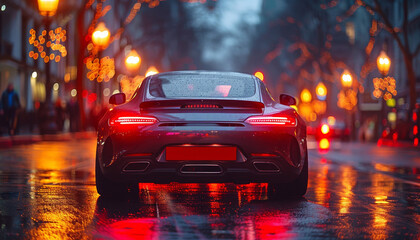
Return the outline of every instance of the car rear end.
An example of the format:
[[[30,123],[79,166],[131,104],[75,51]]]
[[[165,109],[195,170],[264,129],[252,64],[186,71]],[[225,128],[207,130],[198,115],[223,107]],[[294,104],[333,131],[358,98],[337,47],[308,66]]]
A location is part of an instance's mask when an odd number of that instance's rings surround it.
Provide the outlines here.
[[[124,182],[149,182],[158,183],[181,182],[231,182],[238,183],[261,182],[289,182],[297,178],[302,170],[306,155],[305,125],[293,109],[276,103],[271,99],[260,81],[249,75],[186,74],[160,74],[145,80],[136,97],[126,104],[108,113],[108,131],[99,137],[98,151],[103,173],[109,178]]]

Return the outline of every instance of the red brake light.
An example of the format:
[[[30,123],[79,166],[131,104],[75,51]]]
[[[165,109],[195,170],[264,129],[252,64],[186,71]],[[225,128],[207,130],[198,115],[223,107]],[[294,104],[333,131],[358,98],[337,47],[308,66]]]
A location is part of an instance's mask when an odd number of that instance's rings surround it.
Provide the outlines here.
[[[187,104],[189,105],[185,105],[180,108],[222,108],[222,106],[214,104]]]
[[[319,148],[322,150],[328,150],[330,147],[330,141],[326,138],[322,138],[319,142]]]
[[[158,122],[157,118],[153,117],[139,116],[130,116],[122,114],[118,114],[120,115],[115,116],[110,119],[109,123],[111,126],[120,125],[150,125],[154,124]]]
[[[296,119],[295,117],[287,116],[281,116],[277,117],[271,116],[252,116],[244,121],[252,125],[273,125],[292,126],[296,126]]]
[[[330,129],[328,125],[327,124],[323,124],[321,128],[322,135],[323,133],[324,135],[329,133],[330,131]]]

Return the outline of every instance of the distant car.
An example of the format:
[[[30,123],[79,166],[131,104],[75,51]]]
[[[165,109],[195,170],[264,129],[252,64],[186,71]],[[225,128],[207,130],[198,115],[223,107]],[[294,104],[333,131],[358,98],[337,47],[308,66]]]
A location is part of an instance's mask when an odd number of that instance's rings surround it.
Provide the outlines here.
[[[254,76],[245,74],[198,71],[181,71],[156,74],[146,78],[135,92],[131,100],[126,102],[123,92],[110,97],[110,104],[119,105],[108,111],[99,122],[96,158],[96,187],[100,195],[112,196],[138,189],[138,183],[153,183],[188,182],[203,183],[230,182],[241,184],[256,182],[268,183],[269,192],[275,196],[290,195],[304,195],[307,189],[308,173],[308,159],[305,123],[294,109],[288,106],[296,104],[296,99],[283,93],[280,97],[280,103],[274,102],[263,82]]]
[[[334,139],[338,139],[346,141],[350,139],[350,130],[347,126],[345,122],[342,120],[337,119],[333,116],[329,116],[328,118],[323,118],[319,123],[314,132],[316,134],[316,138],[318,139],[325,138],[323,137]]]

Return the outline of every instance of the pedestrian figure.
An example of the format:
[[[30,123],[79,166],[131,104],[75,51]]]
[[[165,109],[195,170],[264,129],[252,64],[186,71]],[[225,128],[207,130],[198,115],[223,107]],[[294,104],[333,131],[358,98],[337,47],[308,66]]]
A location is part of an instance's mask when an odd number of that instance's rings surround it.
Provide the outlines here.
[[[17,117],[18,111],[21,107],[19,98],[18,94],[14,91],[14,87],[12,83],[10,83],[5,91],[3,92],[1,97],[0,112],[1,115],[4,115],[5,120],[5,124],[8,130],[9,135],[14,135],[16,130],[17,124]]]
[[[80,111],[79,106],[76,100],[76,98],[71,98],[66,107],[69,116],[70,124],[70,132],[76,132],[80,130],[79,121]]]
[[[57,130],[59,131],[63,131],[64,126],[65,116],[66,115],[65,110],[62,105],[62,102],[60,98],[57,98],[56,102],[55,103],[56,122],[57,126]]]

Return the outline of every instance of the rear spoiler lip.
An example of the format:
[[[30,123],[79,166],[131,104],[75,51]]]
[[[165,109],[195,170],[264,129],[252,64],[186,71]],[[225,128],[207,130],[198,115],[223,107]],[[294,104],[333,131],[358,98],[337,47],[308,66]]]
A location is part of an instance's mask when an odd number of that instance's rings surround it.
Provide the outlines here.
[[[213,104],[220,105],[223,107],[251,108],[262,109],[266,107],[262,102],[256,101],[241,100],[233,99],[228,99],[230,100],[224,99],[169,99],[167,100],[154,100],[142,102],[140,105],[140,109],[154,108],[165,107],[177,107],[181,108],[181,106],[188,104]]]

